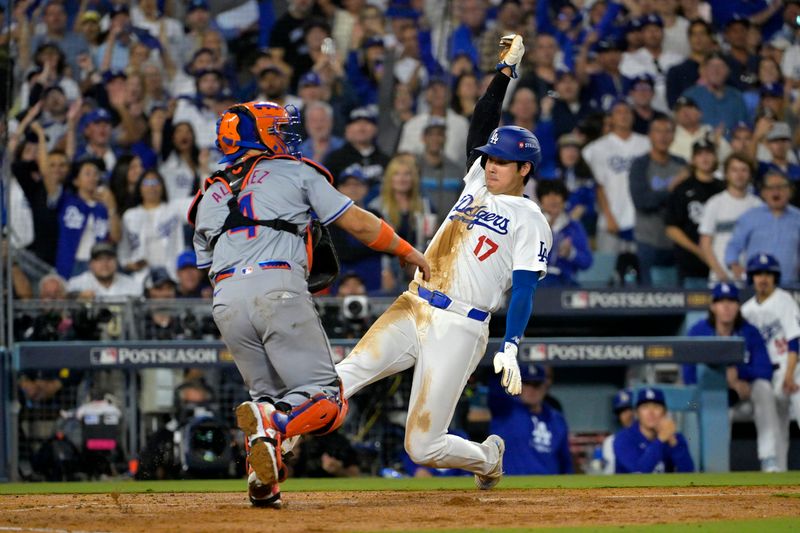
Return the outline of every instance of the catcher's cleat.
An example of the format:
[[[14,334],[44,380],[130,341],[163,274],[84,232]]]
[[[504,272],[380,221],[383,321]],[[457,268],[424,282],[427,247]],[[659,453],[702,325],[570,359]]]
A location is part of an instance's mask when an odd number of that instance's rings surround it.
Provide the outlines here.
[[[275,409],[272,403],[248,401],[240,404],[235,411],[237,422],[237,426],[244,432],[250,443],[257,438],[269,436],[267,431],[274,428],[271,421],[271,416]]]
[[[245,433],[248,465],[255,473],[259,481],[265,485],[270,485],[286,478],[286,472],[281,460],[281,440],[280,435],[272,426],[269,416],[274,409],[271,404],[260,402],[245,402],[236,407],[237,426]]]
[[[251,442],[247,459],[259,480],[264,484],[274,484],[280,479],[283,468],[279,453],[276,453],[276,446],[277,442],[275,439],[260,437]]]
[[[505,449],[505,444],[502,438],[496,435],[491,435],[482,443],[489,446],[497,448],[498,456],[497,462],[492,470],[488,473],[484,475],[479,474],[475,474],[474,478],[476,487],[481,490],[489,490],[498,484],[503,474],[503,457]]]
[[[262,484],[259,480],[254,472],[248,476],[248,497],[251,503],[255,507],[282,509],[282,503],[280,489],[278,483],[268,484]]]

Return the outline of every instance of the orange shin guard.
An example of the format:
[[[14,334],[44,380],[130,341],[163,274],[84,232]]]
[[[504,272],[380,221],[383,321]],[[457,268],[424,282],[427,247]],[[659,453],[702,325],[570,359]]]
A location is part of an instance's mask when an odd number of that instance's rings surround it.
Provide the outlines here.
[[[271,416],[273,426],[286,438],[308,433],[322,435],[334,431],[344,422],[348,409],[348,400],[335,396],[329,396],[321,393],[314,396],[307,401],[288,412],[276,411]]]

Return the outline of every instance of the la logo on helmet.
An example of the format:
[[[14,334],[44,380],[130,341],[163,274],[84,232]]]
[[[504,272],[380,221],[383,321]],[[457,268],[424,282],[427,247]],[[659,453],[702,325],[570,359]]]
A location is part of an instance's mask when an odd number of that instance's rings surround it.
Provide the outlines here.
[[[499,135],[495,130],[491,136],[489,140],[489,143],[492,144],[497,144],[497,143],[499,140]]]

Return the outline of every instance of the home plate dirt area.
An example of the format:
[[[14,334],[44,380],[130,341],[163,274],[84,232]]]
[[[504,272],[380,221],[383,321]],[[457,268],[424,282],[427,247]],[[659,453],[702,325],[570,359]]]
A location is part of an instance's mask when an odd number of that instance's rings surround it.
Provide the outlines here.
[[[284,493],[285,507],[280,510],[251,508],[244,493],[195,493],[6,495],[0,499],[0,531],[187,531],[196,532],[239,531],[320,532],[446,530],[469,528],[501,529],[505,528],[661,524],[788,517],[800,517],[800,486],[756,486],[752,487],[701,487],[497,490],[482,492],[472,490],[292,492]]]

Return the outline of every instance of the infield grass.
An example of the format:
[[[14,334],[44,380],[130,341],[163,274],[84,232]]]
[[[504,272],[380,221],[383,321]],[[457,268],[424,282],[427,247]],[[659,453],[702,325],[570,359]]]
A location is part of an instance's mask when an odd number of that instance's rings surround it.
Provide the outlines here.
[[[592,476],[578,475],[556,476],[505,476],[497,489],[573,489],[596,488],[672,487],[800,485],[800,472],[792,472],[767,474],[758,472],[715,473],[686,474],[637,474],[613,476]],[[244,480],[226,480],[117,481],[46,483],[0,483],[0,494],[85,494],[94,493],[239,492],[243,490]],[[372,477],[339,479],[292,479],[280,485],[283,492],[304,491],[370,491],[393,490],[415,491],[434,490],[474,490],[473,477],[421,478],[392,479]],[[781,494],[785,497],[795,497],[790,494]]]

